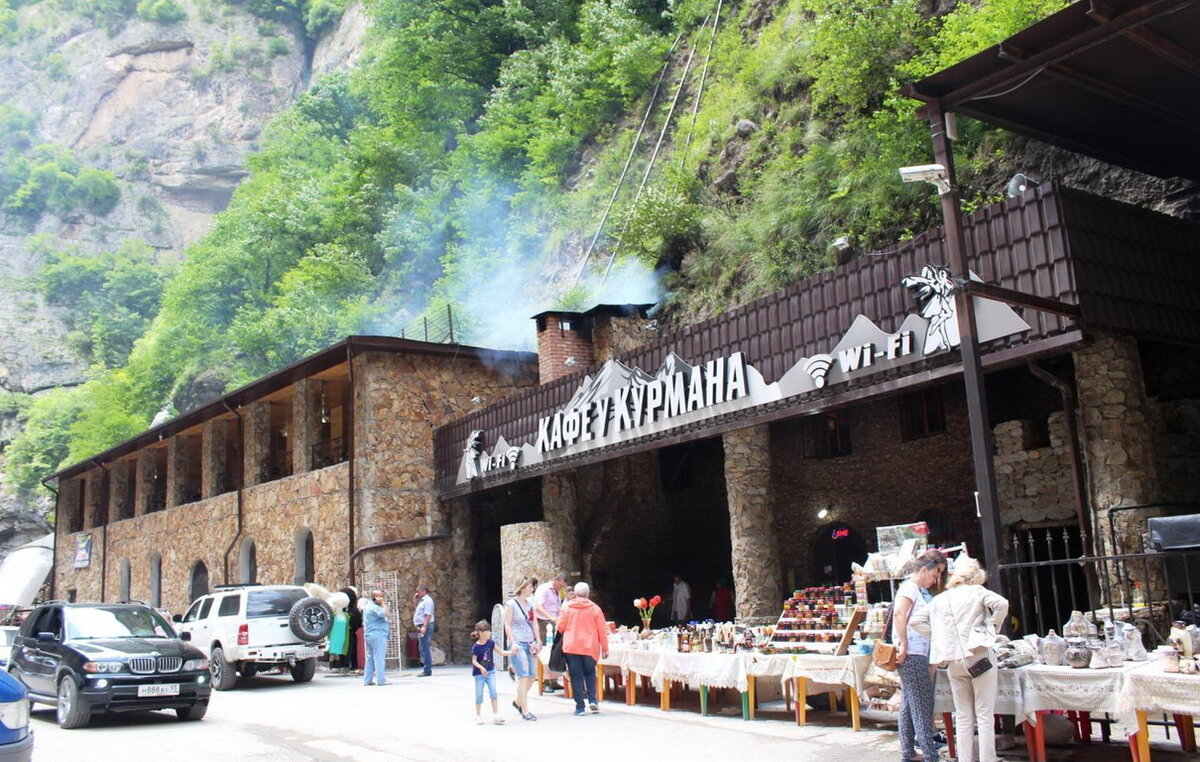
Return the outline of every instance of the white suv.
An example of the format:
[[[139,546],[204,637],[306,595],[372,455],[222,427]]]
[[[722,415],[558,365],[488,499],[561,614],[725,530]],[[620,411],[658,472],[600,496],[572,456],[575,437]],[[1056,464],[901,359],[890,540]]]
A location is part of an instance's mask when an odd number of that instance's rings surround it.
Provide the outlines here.
[[[238,674],[249,678],[262,670],[287,668],[296,682],[307,682],[314,677],[317,659],[327,648],[326,638],[332,626],[332,610],[323,600],[310,596],[303,587],[288,585],[245,585],[241,586],[222,586],[196,600],[177,625],[177,631],[191,633],[191,643],[208,654],[213,688],[227,691],[235,686]]]

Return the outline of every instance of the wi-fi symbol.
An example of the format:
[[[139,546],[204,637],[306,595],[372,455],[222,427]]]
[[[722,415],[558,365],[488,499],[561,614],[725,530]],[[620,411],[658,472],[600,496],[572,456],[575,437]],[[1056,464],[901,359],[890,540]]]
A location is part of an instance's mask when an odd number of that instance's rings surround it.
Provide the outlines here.
[[[827,373],[832,364],[834,359],[831,355],[825,354],[818,354],[809,359],[805,365],[805,371],[812,377],[817,388],[822,388],[825,384]]]

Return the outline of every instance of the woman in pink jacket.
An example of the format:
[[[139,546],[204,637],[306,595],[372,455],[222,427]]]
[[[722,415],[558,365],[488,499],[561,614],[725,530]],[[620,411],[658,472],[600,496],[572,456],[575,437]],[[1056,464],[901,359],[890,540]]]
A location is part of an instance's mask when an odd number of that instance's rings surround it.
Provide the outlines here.
[[[974,762],[974,732],[978,730],[978,762],[996,762],[994,718],[997,678],[992,649],[999,631],[1007,616],[1009,604],[1005,598],[983,586],[988,576],[975,560],[962,554],[955,562],[946,590],[913,615],[909,627],[929,639],[929,663],[946,665],[955,709],[955,729],[959,762]]]
[[[563,650],[571,682],[572,692],[576,705],[575,716],[585,715],[585,697],[592,713],[600,712],[596,690],[596,668],[598,659],[606,658],[608,654],[607,629],[605,618],[599,606],[590,600],[590,588],[587,583],[579,582],[574,587],[575,597],[564,604],[557,623],[557,631],[563,635]]]

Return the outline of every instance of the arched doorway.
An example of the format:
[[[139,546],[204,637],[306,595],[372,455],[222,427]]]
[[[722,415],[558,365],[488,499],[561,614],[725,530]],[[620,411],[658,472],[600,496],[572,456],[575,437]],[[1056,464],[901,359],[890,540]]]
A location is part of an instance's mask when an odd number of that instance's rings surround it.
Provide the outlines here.
[[[257,576],[256,546],[252,538],[248,537],[242,541],[239,557],[239,566],[241,581],[244,584],[252,584],[256,582]]]
[[[825,586],[845,583],[852,579],[851,564],[865,562],[867,555],[866,542],[852,526],[844,523],[834,522],[817,529],[814,534],[812,543],[813,579],[815,584]]]
[[[314,541],[312,533],[309,529],[301,527],[295,534],[294,556],[295,562],[294,584],[299,585],[314,581]]]
[[[203,561],[196,561],[192,568],[189,589],[190,600],[194,600],[209,592],[209,576],[207,568]]]

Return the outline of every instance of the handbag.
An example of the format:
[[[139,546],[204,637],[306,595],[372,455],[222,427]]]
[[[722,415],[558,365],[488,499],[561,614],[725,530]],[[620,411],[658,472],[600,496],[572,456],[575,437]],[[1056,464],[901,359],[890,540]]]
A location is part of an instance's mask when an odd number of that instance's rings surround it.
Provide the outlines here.
[[[554,642],[549,650],[550,654],[547,666],[551,671],[556,672],[563,673],[567,671],[567,667],[563,650],[563,634],[559,631],[555,636]]]
[[[889,608],[887,620],[882,638],[875,643],[873,653],[873,663],[881,669],[891,672],[898,669],[896,646],[885,641],[890,637],[892,625],[893,609]]]

